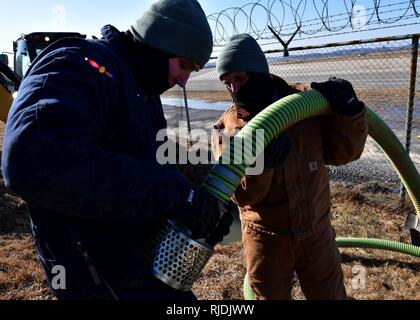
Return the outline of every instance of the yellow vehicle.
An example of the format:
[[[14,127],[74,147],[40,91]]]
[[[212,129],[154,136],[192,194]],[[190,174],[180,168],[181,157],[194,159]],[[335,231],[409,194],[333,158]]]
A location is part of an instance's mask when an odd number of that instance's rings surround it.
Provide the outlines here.
[[[0,55],[0,121],[5,123],[7,120],[8,113],[13,102],[13,95],[18,89],[22,79],[37,56],[49,45],[62,38],[71,37],[86,38],[86,36],[79,33],[37,32],[26,35],[23,35],[13,43],[14,59],[14,70],[8,67],[8,55]]]
[[[0,121],[5,123],[7,119],[8,113],[13,101],[13,95],[12,97],[13,92],[17,90],[21,82],[21,78],[17,75],[9,68],[8,64],[8,60],[6,55],[2,55],[0,61]]]
[[[86,36],[79,33],[45,32],[35,32],[27,35],[23,35],[13,43],[14,59],[14,71],[18,76],[23,77],[36,57],[38,56],[41,51],[51,44],[60,39],[68,37],[86,38]]]

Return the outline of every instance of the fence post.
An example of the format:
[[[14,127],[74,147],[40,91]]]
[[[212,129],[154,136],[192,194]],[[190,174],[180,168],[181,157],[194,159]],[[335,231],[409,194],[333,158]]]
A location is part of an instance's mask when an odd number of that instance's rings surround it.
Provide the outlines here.
[[[408,153],[410,153],[412,132],[413,113],[415,96],[416,87],[417,69],[418,53],[419,43],[419,35],[413,35],[412,39],[412,43],[411,64],[410,71],[408,101],[406,119],[406,138],[405,147]],[[406,190],[402,182],[401,184],[400,191],[400,205],[404,204],[406,197]]]
[[[192,145],[192,140],[191,131],[192,133],[191,124],[189,110],[188,101],[187,97],[186,84],[183,88],[184,100],[184,104],[185,104],[187,120],[188,130],[188,147],[189,149]]]
[[[300,30],[301,28],[301,26],[298,27],[298,28],[287,42],[285,42],[283,41],[272,27],[268,25],[268,28],[272,33],[277,40],[282,44],[284,48],[283,53],[284,57],[289,57],[289,46],[292,41]]]

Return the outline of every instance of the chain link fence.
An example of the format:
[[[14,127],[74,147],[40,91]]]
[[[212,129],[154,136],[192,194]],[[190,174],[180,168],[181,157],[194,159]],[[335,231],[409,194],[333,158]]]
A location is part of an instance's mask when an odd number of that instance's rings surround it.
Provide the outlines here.
[[[300,83],[308,85],[312,82],[326,81],[331,76],[343,78],[350,81],[355,88],[359,98],[382,118],[394,132],[404,146],[410,148],[410,155],[418,170],[420,170],[420,102],[420,86],[415,72],[418,67],[413,64],[416,60],[418,36],[409,36],[336,44],[289,49],[289,57],[284,57],[281,51],[266,52],[266,56],[272,73],[282,77],[289,83]],[[191,129],[205,129],[209,134],[214,124],[230,104],[230,96],[226,89],[220,82],[215,68],[216,60],[212,59],[202,71],[192,75],[186,89],[186,100],[182,89],[176,88],[166,93],[162,99],[169,128],[175,129],[178,141],[185,143],[188,133],[187,121],[191,124]],[[360,160],[341,167],[329,167],[328,171],[332,180],[354,184],[365,183],[376,192],[385,190],[398,192],[401,182],[390,162],[375,142],[370,137]],[[414,98],[410,106],[410,90]],[[189,114],[185,111],[188,104]],[[413,90],[416,83],[417,91]]]

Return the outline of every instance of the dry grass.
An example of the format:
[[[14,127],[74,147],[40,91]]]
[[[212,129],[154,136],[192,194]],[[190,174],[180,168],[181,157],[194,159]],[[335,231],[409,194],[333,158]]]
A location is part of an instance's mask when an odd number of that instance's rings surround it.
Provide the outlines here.
[[[2,236],[0,239],[0,300],[39,300],[52,299],[38,261],[35,252],[31,236],[27,234],[22,235],[14,235]]]
[[[5,190],[1,180],[0,198],[0,300],[28,300],[53,299],[47,288],[46,283],[35,253],[29,230],[29,222],[24,210],[22,201]],[[408,234],[403,228],[406,213],[414,210],[411,204],[399,208],[398,196],[390,191],[375,184],[370,184],[353,187],[332,182],[333,216],[333,223],[339,237],[367,237],[409,242]],[[400,300],[420,300],[420,263],[419,258],[383,251],[364,249],[342,249],[343,266],[346,287],[350,296],[355,299]],[[242,300],[242,286],[245,273],[245,268],[241,243],[236,243],[228,246],[217,246],[215,254],[204,270],[199,280],[194,287],[194,292],[200,300]],[[352,289],[353,268],[360,265],[366,268],[366,289]],[[208,172],[209,166],[193,168],[187,166],[179,168],[189,177],[194,177],[194,182],[198,184]],[[305,299],[295,278],[293,293],[294,299]]]
[[[410,243],[409,235],[403,226],[408,212],[415,212],[414,207],[408,202],[403,206],[399,206],[399,196],[374,183],[352,187],[341,184],[333,184],[333,223],[339,237],[347,237],[376,238]],[[345,273],[346,285],[349,295],[357,299],[378,299],[383,300],[412,299],[416,300],[420,299],[420,259],[397,253],[367,249],[342,249],[343,268]],[[358,265],[366,266],[366,288],[359,290],[352,289],[352,268]]]
[[[0,226],[8,226],[0,232],[0,300],[28,300],[53,299],[47,288],[46,283],[35,253],[31,237],[28,233],[28,220],[23,212],[22,201],[10,194],[3,188],[1,191]],[[367,237],[409,242],[408,233],[402,228],[406,213],[415,209],[409,204],[400,209],[398,205],[398,196],[390,192],[386,188],[378,189],[376,184],[352,187],[342,184],[332,183],[333,223],[339,237]],[[413,300],[420,299],[420,262],[418,258],[390,252],[366,249],[342,249],[343,266],[346,287],[350,296],[355,299],[398,300]],[[217,246],[215,254],[206,267],[193,290],[200,300],[242,300],[242,287],[245,271],[242,247],[239,242],[228,246]],[[353,277],[352,272],[354,267],[360,265],[366,268],[366,288],[355,290],[352,286]],[[190,168],[183,168],[183,172],[188,176],[194,175],[197,184],[206,174],[210,167],[201,167],[194,170]],[[295,278],[293,292],[294,299],[305,299]]]
[[[391,252],[367,249],[355,249],[348,248],[341,249],[345,279],[345,284],[350,298],[368,300],[420,300],[420,262],[418,258]],[[378,238],[409,243],[408,233],[403,228],[404,220],[407,212],[415,209],[410,205],[399,207],[398,196],[383,189],[383,193],[374,193],[370,190],[378,190],[375,185],[367,185],[355,187],[350,187],[343,184],[332,183],[333,213],[333,224],[339,237],[363,237]],[[239,242],[230,246],[218,246],[214,256],[206,267],[201,277],[194,287],[194,291],[200,299],[243,299],[242,287],[245,271],[242,247]],[[366,268],[366,283],[365,288],[359,288],[352,283],[357,280],[352,273],[357,270],[358,265]],[[297,279],[295,279],[292,295],[294,299],[305,299]]]

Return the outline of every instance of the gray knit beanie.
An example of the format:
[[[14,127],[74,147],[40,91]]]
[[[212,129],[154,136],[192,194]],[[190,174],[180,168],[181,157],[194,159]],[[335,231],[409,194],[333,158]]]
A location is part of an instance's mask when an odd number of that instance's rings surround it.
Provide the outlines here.
[[[211,30],[205,14],[197,0],[161,0],[154,3],[137,21],[131,28],[133,35],[139,40],[152,47],[177,56],[189,59],[197,63],[202,67],[208,62],[213,48],[213,39]]]
[[[241,72],[239,71],[253,72],[265,74],[269,74],[269,68],[267,60],[261,48],[255,39],[248,34],[237,34],[232,37],[219,55],[217,62],[217,71],[220,79],[224,75],[230,72]]]

